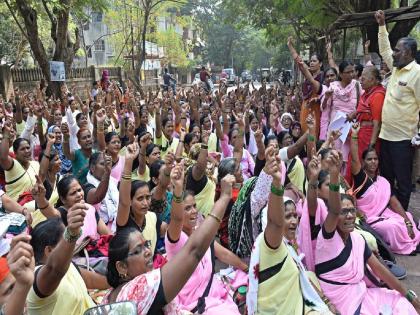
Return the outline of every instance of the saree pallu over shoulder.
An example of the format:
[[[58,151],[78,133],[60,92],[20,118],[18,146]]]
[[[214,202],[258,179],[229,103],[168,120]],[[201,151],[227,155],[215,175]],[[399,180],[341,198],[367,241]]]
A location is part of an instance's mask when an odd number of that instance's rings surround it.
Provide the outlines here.
[[[385,178],[378,176],[376,181],[371,185],[361,198],[357,199],[357,206],[367,217],[367,221],[389,245],[392,252],[405,255],[412,253],[420,243],[420,233],[415,222],[414,221],[411,213],[407,212],[407,216],[413,226],[414,238],[411,238],[408,233],[406,224],[403,217],[389,208],[388,205],[391,195],[391,190],[389,182]]]

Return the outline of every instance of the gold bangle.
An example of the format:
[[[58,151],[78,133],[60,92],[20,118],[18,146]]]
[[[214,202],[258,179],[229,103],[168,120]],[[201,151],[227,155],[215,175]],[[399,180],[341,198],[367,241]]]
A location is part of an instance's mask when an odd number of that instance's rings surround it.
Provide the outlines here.
[[[209,213],[208,216],[214,218],[219,224],[223,221],[221,219],[214,214],[213,213]]]

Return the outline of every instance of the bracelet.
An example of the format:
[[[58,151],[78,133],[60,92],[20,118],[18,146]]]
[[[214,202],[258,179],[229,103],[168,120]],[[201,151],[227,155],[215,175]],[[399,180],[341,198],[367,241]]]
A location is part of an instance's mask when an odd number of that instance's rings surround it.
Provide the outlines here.
[[[330,183],[329,186],[329,190],[335,192],[339,192],[340,190],[340,185],[338,184],[334,184]]]
[[[132,179],[131,175],[132,174],[128,175],[123,174],[121,177],[123,178],[121,179],[127,180],[131,180]]]
[[[214,214],[213,213],[209,213],[208,216],[214,218],[219,224],[223,221],[221,219]]]
[[[174,193],[173,196],[173,201],[176,203],[182,203],[183,201],[183,194],[180,196],[176,196]]]
[[[38,206],[39,211],[40,210],[44,210],[48,208],[49,206],[49,202],[46,206],[42,207]]]
[[[208,145],[203,143],[201,145],[201,149],[206,150],[208,150]]]
[[[170,173],[168,174],[165,172],[162,173],[167,177],[170,177]]]
[[[280,185],[280,187],[277,187],[272,184],[271,187],[271,193],[272,193],[277,196],[282,197],[284,195],[284,191],[285,189],[283,185]]]
[[[314,190],[318,189],[319,181],[317,180],[318,181],[311,183],[313,182],[308,182],[308,187],[312,189],[316,189]]]
[[[79,233],[75,235],[70,233],[70,232],[67,226],[64,231],[63,236],[64,240],[68,242],[69,243],[76,243],[76,242],[80,237],[82,234],[82,228],[80,228]]]
[[[358,140],[358,136],[352,136],[353,141],[354,140]]]
[[[42,155],[48,159],[52,159],[51,158],[49,155],[45,154]]]
[[[417,294],[412,290],[408,290],[406,294],[406,297],[409,302],[412,303],[413,300],[417,298]]]
[[[309,133],[307,138],[309,142],[315,142],[315,138],[312,134],[311,136]]]

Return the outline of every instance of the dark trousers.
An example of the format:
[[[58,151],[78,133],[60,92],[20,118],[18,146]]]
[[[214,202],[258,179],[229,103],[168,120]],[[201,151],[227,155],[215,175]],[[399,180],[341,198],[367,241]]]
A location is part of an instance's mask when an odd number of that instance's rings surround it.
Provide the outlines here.
[[[381,139],[380,160],[380,174],[389,181],[392,190],[392,194],[396,196],[405,210],[407,211],[408,209],[412,187],[412,183],[411,179],[412,175],[412,169],[414,153],[414,147],[412,147],[410,140],[396,141],[390,141]]]

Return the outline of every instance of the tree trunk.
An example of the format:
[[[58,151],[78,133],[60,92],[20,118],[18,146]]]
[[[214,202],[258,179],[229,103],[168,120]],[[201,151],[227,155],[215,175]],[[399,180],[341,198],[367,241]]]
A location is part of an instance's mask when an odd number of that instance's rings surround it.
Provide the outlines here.
[[[139,47],[141,44],[140,54],[139,52],[139,57],[136,74],[136,80],[139,86],[141,86],[141,70],[142,66],[145,61],[146,57],[146,41],[147,27],[150,16],[150,9],[148,5],[144,9],[144,15],[143,28],[141,34],[141,42],[140,40]]]

